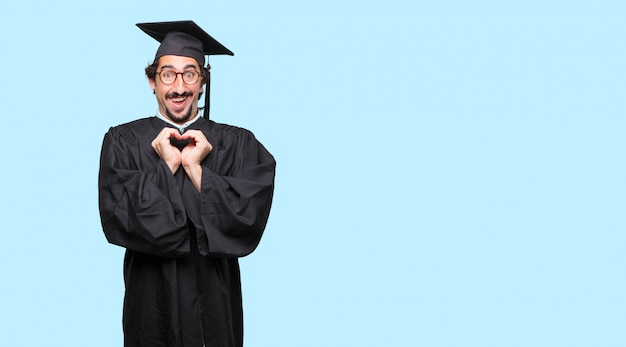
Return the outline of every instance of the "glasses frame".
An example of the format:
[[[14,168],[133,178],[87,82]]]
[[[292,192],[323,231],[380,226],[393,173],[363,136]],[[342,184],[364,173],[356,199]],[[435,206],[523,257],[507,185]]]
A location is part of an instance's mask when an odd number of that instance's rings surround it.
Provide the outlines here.
[[[155,73],[160,76],[159,77],[159,78],[163,84],[169,85],[175,83],[178,77],[178,75],[181,75],[181,78],[185,85],[193,85],[197,84],[202,76],[200,72],[194,69],[188,69],[182,72],[176,72],[175,70],[171,69],[165,69]],[[196,73],[197,75],[197,79],[192,83],[187,82],[183,76],[184,74],[188,72],[192,72],[192,71]],[[169,83],[163,80],[163,78],[160,74],[164,71],[169,72],[174,74],[176,75],[174,79],[170,82]]]

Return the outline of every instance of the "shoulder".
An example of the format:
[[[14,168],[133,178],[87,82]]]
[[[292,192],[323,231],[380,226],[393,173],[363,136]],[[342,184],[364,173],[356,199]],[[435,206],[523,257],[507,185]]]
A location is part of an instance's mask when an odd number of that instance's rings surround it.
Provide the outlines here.
[[[125,131],[138,132],[142,132],[149,128],[153,127],[157,123],[162,121],[157,118],[153,116],[151,117],[147,117],[138,119],[111,127],[109,131],[111,130],[121,132]]]
[[[254,134],[250,130],[237,126],[221,123],[215,122],[209,119],[209,129],[213,132],[222,136],[225,138],[254,138]]]
[[[163,122],[154,116],[150,117],[142,118],[129,122],[117,125],[110,128],[107,134],[110,136],[119,140],[125,140],[128,142],[133,142],[141,138],[147,137],[153,139],[161,128],[162,128],[163,124],[158,124]]]

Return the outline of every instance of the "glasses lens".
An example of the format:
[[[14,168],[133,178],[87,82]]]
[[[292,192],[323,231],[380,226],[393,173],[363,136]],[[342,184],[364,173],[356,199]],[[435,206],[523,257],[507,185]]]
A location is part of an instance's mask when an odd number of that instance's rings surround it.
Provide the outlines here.
[[[173,71],[168,70],[164,70],[160,72],[160,77],[163,83],[167,84],[171,84],[176,78],[177,74]]]
[[[194,70],[188,70],[181,73],[178,73],[173,70],[162,70],[159,74],[162,82],[166,84],[170,84],[175,81],[178,74],[182,76],[184,83],[191,85],[195,84],[199,78],[199,73]]]
[[[182,75],[183,77],[183,81],[187,84],[195,84],[197,81],[199,76],[197,72],[193,70],[187,70],[189,71],[185,71]]]

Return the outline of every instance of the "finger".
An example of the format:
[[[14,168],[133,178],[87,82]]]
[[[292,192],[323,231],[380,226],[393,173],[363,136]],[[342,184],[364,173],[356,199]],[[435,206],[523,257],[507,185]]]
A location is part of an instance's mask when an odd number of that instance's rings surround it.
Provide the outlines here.
[[[165,149],[173,146],[170,141],[170,138],[175,137],[178,133],[176,129],[168,127],[164,127],[152,142],[151,144],[154,149],[161,152],[161,148]]]
[[[199,130],[189,130],[182,135],[185,138],[189,138],[194,140],[195,142],[208,143],[208,141],[203,132]]]
[[[162,130],[164,137],[168,139],[173,137],[178,139],[180,138],[180,134],[178,130],[170,127],[167,127]]]
[[[174,138],[175,139],[180,139],[180,135],[179,133],[176,129],[166,127],[166,128],[162,129],[158,136],[157,137],[157,141],[158,141],[164,145],[169,146],[170,144],[170,139]]]

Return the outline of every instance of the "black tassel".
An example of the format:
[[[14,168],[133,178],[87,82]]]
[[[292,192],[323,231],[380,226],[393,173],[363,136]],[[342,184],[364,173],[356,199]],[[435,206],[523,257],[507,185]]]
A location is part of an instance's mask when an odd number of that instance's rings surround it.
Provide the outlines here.
[[[210,78],[206,83],[204,111],[204,113],[203,115],[205,119],[209,120],[210,99]]]

